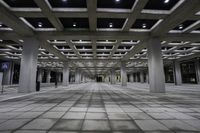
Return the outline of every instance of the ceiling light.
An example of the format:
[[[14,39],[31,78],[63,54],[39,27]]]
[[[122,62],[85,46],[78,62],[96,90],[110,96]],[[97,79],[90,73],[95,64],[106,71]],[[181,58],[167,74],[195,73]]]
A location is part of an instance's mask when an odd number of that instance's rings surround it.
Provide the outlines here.
[[[183,25],[179,25],[179,28],[180,30],[183,29]]]
[[[0,42],[2,42],[4,41],[0,39]]]
[[[67,0],[62,0],[62,2],[67,2]]]
[[[76,23],[73,23],[73,27],[76,27]]]
[[[111,23],[109,23],[109,27],[112,28],[113,26],[113,24]]]
[[[120,2],[120,0],[115,0],[115,2]]]
[[[169,3],[170,0],[164,0],[165,5],[166,4]]]
[[[4,25],[0,24],[0,28],[1,27]]]
[[[21,39],[18,41],[23,42],[25,42]]]
[[[146,28],[146,24],[144,24],[143,23],[142,28]]]
[[[40,22],[38,22],[38,27],[42,27],[42,23]]]

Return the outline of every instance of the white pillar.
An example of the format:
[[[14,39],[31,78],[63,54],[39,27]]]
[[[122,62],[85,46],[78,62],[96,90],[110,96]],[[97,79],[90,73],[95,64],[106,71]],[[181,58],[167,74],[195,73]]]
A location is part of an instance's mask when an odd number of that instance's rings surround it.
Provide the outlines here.
[[[174,73],[175,85],[181,85],[182,83],[182,79],[181,72],[180,63],[177,61],[175,61],[174,64]]]
[[[121,64],[121,85],[123,86],[127,86],[127,78],[126,67],[126,63],[122,61]]]
[[[62,75],[59,71],[58,78],[58,82],[62,82]]]
[[[144,83],[144,74],[142,70],[140,73],[140,82],[143,83]]]
[[[62,81],[63,86],[65,86],[69,85],[69,64],[68,63],[64,63],[63,66],[63,83]]]
[[[38,69],[38,76],[37,81],[42,82],[42,79],[43,73],[42,69]]]
[[[200,65],[199,60],[195,60],[195,64],[196,74],[197,84],[200,84]]]
[[[80,82],[80,70],[77,68],[75,71],[75,83],[79,84]]]
[[[20,72],[19,87],[18,92],[23,93],[33,92],[36,91],[36,79],[37,63],[38,51],[39,45],[39,41],[37,39],[33,38],[24,38],[23,48],[21,60]]]
[[[132,83],[134,79],[133,78],[133,73],[130,73],[129,78],[130,82]]]
[[[135,73],[135,81],[138,82],[139,82],[138,77],[138,73]]]
[[[11,86],[13,83],[14,70],[15,63],[16,62],[12,62],[11,74],[11,78],[10,80]]]
[[[160,93],[164,93],[165,91],[165,87],[164,72],[162,56],[161,48],[161,44],[159,39],[157,38],[154,38],[150,39],[147,45],[148,55],[148,66],[149,76],[150,88],[150,92]]]
[[[146,83],[149,83],[149,79],[148,72],[146,74]]]
[[[106,75],[105,80],[106,83],[109,83],[109,77],[110,76]]]
[[[115,76],[115,69],[111,69],[111,73],[110,78],[111,84],[115,84],[116,83],[115,78],[116,74]]]
[[[51,76],[51,72],[52,71],[48,70],[47,71],[46,83],[50,83]]]
[[[86,82],[85,78],[86,80],[85,75],[86,74],[82,74],[82,80],[84,84]]]

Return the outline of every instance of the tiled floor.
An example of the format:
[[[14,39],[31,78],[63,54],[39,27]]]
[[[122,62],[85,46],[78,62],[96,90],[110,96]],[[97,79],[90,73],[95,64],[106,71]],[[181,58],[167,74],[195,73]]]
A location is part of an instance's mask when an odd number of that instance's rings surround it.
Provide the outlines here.
[[[13,85],[5,86],[3,88],[3,93],[2,90],[1,86],[0,88],[0,92],[1,90],[0,95],[0,101],[2,101],[14,98],[23,96],[27,95],[27,97],[30,93],[29,94],[19,93],[18,92],[18,86],[20,85],[15,84],[17,85]],[[44,85],[40,88],[40,92],[47,91],[55,89],[55,87],[49,87],[55,84],[52,83],[47,86],[44,86]]]
[[[0,102],[0,133],[7,133],[11,132],[18,133],[96,133],[159,133],[161,132],[166,133],[195,133],[200,132],[200,86],[191,86],[187,85],[180,87],[168,85],[166,94],[155,94],[149,93],[146,84],[128,84],[128,88],[123,88],[119,85],[115,85],[90,83],[85,83],[87,84],[72,85],[63,89],[54,90],[43,93],[27,98],[22,98],[17,100],[11,100],[4,102]]]

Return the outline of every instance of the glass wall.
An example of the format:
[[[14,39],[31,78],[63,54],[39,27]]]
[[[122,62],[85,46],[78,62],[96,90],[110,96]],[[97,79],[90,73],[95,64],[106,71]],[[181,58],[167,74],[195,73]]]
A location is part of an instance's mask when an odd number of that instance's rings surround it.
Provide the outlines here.
[[[182,81],[184,83],[195,83],[193,84],[197,83],[196,73],[195,64],[192,60],[191,62],[185,62],[181,63],[181,67]]]

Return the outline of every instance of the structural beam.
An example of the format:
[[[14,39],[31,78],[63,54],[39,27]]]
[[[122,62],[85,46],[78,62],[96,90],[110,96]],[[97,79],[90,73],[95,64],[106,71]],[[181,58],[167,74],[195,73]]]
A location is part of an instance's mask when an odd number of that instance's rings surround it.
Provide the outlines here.
[[[60,21],[52,12],[50,8],[46,2],[45,0],[34,0],[35,2],[42,11],[43,14],[45,14],[43,15],[47,17],[52,24],[58,31],[62,31],[64,28]]]
[[[153,36],[160,36],[166,33],[174,28],[179,24],[183,22],[198,12],[199,10],[200,1],[198,0],[185,0],[185,2],[184,2],[174,11],[165,18],[160,24],[160,25],[155,28],[151,33]]]
[[[88,13],[89,23],[90,31],[96,31],[97,25],[97,17],[96,13],[97,5],[97,0],[87,0],[87,5]]]
[[[148,0],[136,0],[136,1],[133,8],[133,12],[130,14],[129,14],[127,18],[128,18],[124,27],[123,28],[124,31],[129,31],[132,26],[138,17],[141,13],[141,12],[146,4],[147,4]]]
[[[14,15],[7,9],[2,5],[0,3],[0,22],[4,23],[5,24],[9,27],[11,28],[17,33],[23,36],[30,36],[34,35],[33,31],[26,25],[17,17]]]

